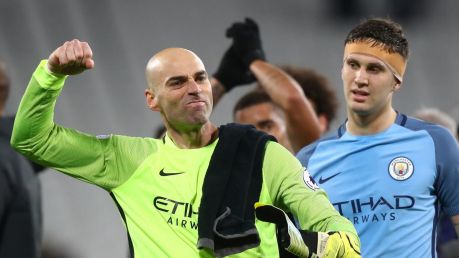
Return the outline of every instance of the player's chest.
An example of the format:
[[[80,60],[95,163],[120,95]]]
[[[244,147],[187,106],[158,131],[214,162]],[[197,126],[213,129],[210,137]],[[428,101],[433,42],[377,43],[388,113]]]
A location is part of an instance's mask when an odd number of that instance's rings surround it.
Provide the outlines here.
[[[427,146],[421,147],[412,145],[408,143],[392,144],[350,144],[341,146],[331,155],[319,157],[312,157],[308,166],[309,171],[320,186],[325,189],[343,189],[344,186],[350,194],[367,193],[376,195],[391,190],[396,194],[401,194],[407,192],[411,193],[428,194],[432,191],[435,180],[436,174],[435,154],[432,149]]]

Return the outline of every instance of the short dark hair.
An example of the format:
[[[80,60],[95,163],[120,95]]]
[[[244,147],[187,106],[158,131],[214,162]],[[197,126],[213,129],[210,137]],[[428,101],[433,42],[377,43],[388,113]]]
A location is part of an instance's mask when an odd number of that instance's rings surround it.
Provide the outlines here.
[[[263,103],[270,103],[274,104],[272,100],[268,94],[265,91],[257,89],[252,91],[251,91],[241,97],[237,102],[234,107],[233,112],[233,118],[237,111],[238,111],[246,108],[252,106]]]
[[[370,42],[373,46],[377,46],[382,48],[389,53],[397,53],[401,55],[404,59],[408,59],[409,53],[408,42],[403,32],[401,25],[395,22],[388,19],[368,19],[358,25],[350,31],[345,40],[345,45],[349,43],[360,42],[365,41]]]
[[[309,101],[311,101],[317,115],[324,115],[327,119],[329,123],[335,118],[338,107],[338,102],[335,90],[331,87],[329,82],[326,77],[310,69],[288,65],[284,65],[279,67],[298,82]]]

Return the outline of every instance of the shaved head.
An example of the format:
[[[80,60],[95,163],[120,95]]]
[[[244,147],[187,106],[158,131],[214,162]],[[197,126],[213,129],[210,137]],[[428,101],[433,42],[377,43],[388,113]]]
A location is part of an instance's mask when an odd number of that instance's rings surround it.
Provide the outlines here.
[[[166,48],[155,54],[148,62],[146,68],[146,80],[149,88],[155,91],[158,85],[165,82],[168,78],[166,77],[168,76],[167,72],[176,70],[179,71],[181,67],[180,66],[187,63],[191,61],[196,62],[202,66],[203,70],[205,70],[204,65],[199,57],[193,52],[189,50],[182,48]]]
[[[146,69],[146,79],[149,87],[145,91],[147,106],[153,111],[160,112],[164,123],[168,130],[172,129],[178,131],[196,130],[202,128],[203,125],[209,122],[209,117],[212,110],[212,91],[209,79],[203,63],[199,57],[191,51],[181,48],[168,48],[159,52],[152,57],[147,64]]]

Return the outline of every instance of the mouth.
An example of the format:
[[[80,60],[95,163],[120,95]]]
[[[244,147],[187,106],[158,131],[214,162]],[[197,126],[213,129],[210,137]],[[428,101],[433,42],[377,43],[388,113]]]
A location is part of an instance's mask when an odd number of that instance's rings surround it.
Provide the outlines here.
[[[202,107],[206,105],[206,102],[204,100],[198,99],[200,100],[192,100],[186,103],[186,106],[193,107]]]
[[[352,96],[354,101],[359,102],[364,102],[368,99],[369,93],[365,91],[356,89],[357,90],[351,90]]]

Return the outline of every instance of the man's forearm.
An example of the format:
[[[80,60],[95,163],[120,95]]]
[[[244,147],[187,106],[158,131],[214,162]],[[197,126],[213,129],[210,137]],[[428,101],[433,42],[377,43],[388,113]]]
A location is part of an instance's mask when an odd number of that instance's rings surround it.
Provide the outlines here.
[[[320,123],[311,104],[308,100],[299,84],[292,78],[278,67],[260,60],[257,60],[251,63],[250,69],[257,79],[262,88],[268,93],[274,103],[280,107],[285,112],[287,127],[287,133],[293,149],[296,153],[304,146],[314,141],[320,137]]]
[[[41,165],[55,169],[77,177],[92,182],[105,188],[109,188],[113,186],[113,181],[109,181],[104,178],[96,175],[104,171],[106,166],[103,148],[103,143],[97,137],[79,132],[76,130],[63,127],[54,123],[54,112],[55,104],[63,86],[65,76],[57,76],[50,73],[46,68],[46,63],[43,61],[34,73],[23,97],[17,113],[11,139],[11,145],[22,154],[31,160]],[[108,138],[103,141],[108,141]],[[96,180],[99,177],[100,181]]]
[[[301,88],[296,81],[279,68],[273,65],[261,60],[256,60],[250,64],[250,69],[257,79],[260,85],[270,96],[273,101],[283,109],[288,109],[290,106],[290,99],[292,98],[304,96],[303,92]]]
[[[19,106],[16,116],[11,139],[12,146],[25,155],[29,157],[32,148],[36,142],[40,142],[44,140],[43,135],[52,129],[53,125],[54,105],[65,80],[65,76],[59,77],[48,74],[46,67],[46,62],[42,61],[34,73],[31,79]]]

